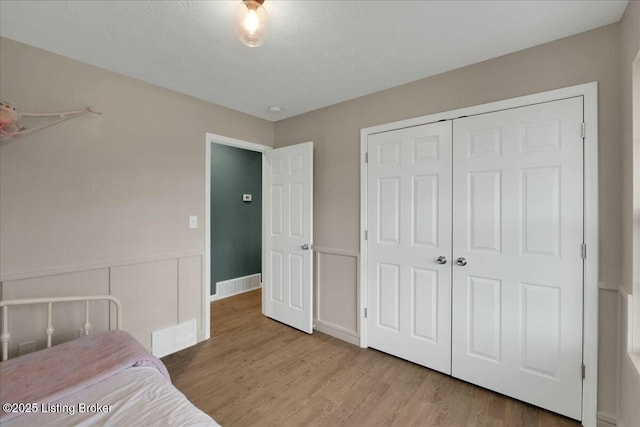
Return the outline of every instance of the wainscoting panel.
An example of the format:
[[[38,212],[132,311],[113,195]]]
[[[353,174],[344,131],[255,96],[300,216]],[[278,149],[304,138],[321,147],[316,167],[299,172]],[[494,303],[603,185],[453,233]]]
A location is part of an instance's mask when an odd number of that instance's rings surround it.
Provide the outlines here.
[[[314,294],[315,298],[314,317],[314,329],[359,346],[359,338],[360,328],[358,322],[359,305],[358,301],[359,277],[358,271],[359,257],[357,252],[317,247],[314,247],[315,267]],[[325,303],[332,300],[333,304]]]
[[[202,325],[204,325],[204,314],[201,308],[201,304],[193,303],[202,299],[202,256],[199,255],[195,256],[179,258],[178,265],[178,323],[186,322],[191,319],[197,319],[197,328],[198,336],[203,336],[202,329]]]
[[[599,293],[599,340],[598,363],[598,420],[615,424],[617,409],[617,401],[618,385],[617,381],[618,371],[618,350],[619,346],[618,337],[618,300],[619,296],[617,288],[610,289],[605,287],[601,283]]]
[[[640,425],[640,406],[638,403],[638,396],[640,396],[640,370],[637,364],[633,361],[629,352],[632,347],[632,314],[633,307],[631,306],[632,298],[637,297],[629,295],[627,291],[621,286],[619,290],[618,304],[619,310],[620,339],[621,339],[618,356],[619,356],[620,390],[616,423],[617,427],[636,427]]]
[[[121,299],[123,306],[123,328],[133,335],[145,348],[151,349],[151,331],[163,329],[176,324],[178,316],[178,305],[176,299],[178,292],[178,259],[166,260],[111,268],[111,294]]]
[[[45,297],[58,296],[92,295],[109,294],[109,272],[107,268],[8,281],[2,283],[2,299],[9,299]],[[47,306],[43,304],[38,306],[22,307],[9,307],[8,314],[11,335],[9,349],[10,358],[16,356],[19,344],[35,341],[35,349],[46,349]],[[54,304],[52,310],[52,322],[54,329],[51,343],[56,344],[78,337],[85,320],[84,302]],[[90,320],[94,331],[107,330],[109,325],[107,301],[91,302],[90,309]]]
[[[45,296],[114,295],[121,300],[123,308],[123,328],[130,333],[144,346],[151,350],[151,333],[196,318],[198,339],[203,340],[204,311],[202,301],[203,274],[201,253],[183,253],[174,255],[158,256],[135,260],[124,260],[96,265],[65,267],[53,270],[2,276],[0,286],[2,299],[24,298]],[[9,320],[12,336],[10,340],[10,355],[16,355],[19,344],[35,341],[37,350],[45,347],[46,307],[41,308],[25,307],[10,307]],[[84,322],[84,305],[80,303],[66,303],[53,306],[54,343],[63,342],[78,336],[79,330]],[[106,302],[95,302],[91,304],[91,321],[94,331],[115,327],[115,309],[110,312]]]

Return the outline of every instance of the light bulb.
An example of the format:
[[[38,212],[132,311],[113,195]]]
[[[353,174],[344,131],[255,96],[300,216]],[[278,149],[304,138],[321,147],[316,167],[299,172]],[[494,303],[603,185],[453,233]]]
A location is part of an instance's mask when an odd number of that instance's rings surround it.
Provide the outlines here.
[[[245,0],[238,3],[234,16],[233,23],[235,36],[246,45],[252,47],[260,46],[263,42],[268,28],[269,18],[267,13],[263,6],[261,5],[262,1],[250,0]]]
[[[260,24],[256,10],[249,9],[245,19],[243,23],[244,28],[247,32],[251,34],[255,34],[258,29]]]

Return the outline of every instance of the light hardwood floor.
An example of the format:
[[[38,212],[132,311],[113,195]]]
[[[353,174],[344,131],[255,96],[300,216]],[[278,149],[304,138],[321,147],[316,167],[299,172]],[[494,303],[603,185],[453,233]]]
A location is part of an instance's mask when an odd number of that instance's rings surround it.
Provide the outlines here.
[[[211,303],[211,340],[163,358],[175,385],[198,407],[209,414],[224,427],[243,426],[447,426],[580,426],[577,422],[371,349],[362,349],[321,333],[305,334],[262,316],[261,311],[261,291],[257,290]]]

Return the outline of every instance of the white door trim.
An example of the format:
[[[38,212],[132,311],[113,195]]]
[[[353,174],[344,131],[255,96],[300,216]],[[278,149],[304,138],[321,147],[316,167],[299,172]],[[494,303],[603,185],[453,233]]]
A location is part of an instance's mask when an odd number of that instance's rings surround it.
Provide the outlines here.
[[[202,302],[205,315],[205,339],[210,339],[210,291],[211,269],[211,250],[210,225],[211,179],[211,149],[213,143],[221,144],[263,153],[274,148],[268,146],[215,134],[207,132],[205,136],[205,214],[204,222],[205,244],[204,268],[203,295]],[[264,213],[265,205],[265,198],[268,194],[265,190],[266,178],[266,162],[264,154],[262,157],[262,223],[263,233],[265,229],[265,217]],[[262,265],[265,261],[264,256],[264,240],[263,238],[262,251]]]
[[[583,395],[582,422],[584,426],[595,427],[597,423],[597,374],[598,332],[598,269],[599,259],[598,236],[598,157],[597,82],[583,84],[495,102],[457,109],[361,129],[361,138],[360,233],[360,267],[359,303],[358,316],[361,327],[360,346],[367,347],[367,325],[365,317],[367,280],[366,273],[367,257],[365,235],[367,228],[367,169],[366,156],[368,136],[372,134],[431,123],[446,119],[452,119],[551,101],[578,96],[584,96],[584,121],[586,126],[584,144],[584,237],[587,248],[587,257],[584,264],[584,291],[583,362],[586,366],[586,374],[583,383]]]

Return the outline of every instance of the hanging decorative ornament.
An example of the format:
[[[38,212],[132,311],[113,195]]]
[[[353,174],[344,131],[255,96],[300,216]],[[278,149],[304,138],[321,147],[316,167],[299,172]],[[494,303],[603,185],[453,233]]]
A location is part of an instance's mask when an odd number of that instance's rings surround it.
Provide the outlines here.
[[[243,0],[237,7],[234,16],[233,22],[234,32],[236,36],[241,42],[250,47],[257,47],[262,44],[268,31],[269,17],[265,9],[262,5],[265,0]]]
[[[18,123],[21,118],[21,114],[19,112],[16,107],[7,102],[0,102],[0,135],[12,136],[17,133],[20,129]]]

